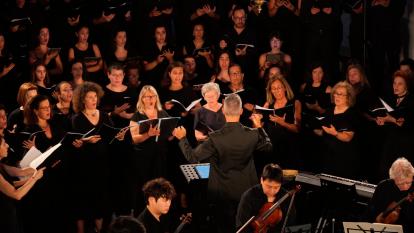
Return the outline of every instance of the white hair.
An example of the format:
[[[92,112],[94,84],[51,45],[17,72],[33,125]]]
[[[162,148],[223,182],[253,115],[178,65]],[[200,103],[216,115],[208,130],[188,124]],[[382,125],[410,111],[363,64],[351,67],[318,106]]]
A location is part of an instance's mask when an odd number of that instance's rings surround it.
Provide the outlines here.
[[[218,84],[216,83],[211,82],[204,84],[202,87],[201,91],[203,98],[207,92],[214,91],[218,94],[219,97],[220,95],[220,88]]]
[[[403,179],[410,178],[414,176],[414,169],[410,161],[403,157],[401,157],[394,161],[392,165],[389,170],[389,177],[392,179]]]

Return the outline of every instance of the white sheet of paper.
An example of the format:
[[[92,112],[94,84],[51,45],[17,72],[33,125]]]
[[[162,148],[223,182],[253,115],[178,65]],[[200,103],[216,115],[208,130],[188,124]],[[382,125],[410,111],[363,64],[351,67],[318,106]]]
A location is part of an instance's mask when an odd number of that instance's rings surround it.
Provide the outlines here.
[[[382,98],[379,98],[381,102],[387,111],[387,112],[391,112],[395,110],[387,104]]]
[[[33,146],[33,147],[30,148],[24,156],[20,163],[19,163],[21,168],[25,168],[29,167],[29,166],[31,162],[42,154],[37,148]]]
[[[55,151],[62,145],[61,143],[57,143],[57,144],[52,147],[51,147],[46,151],[32,161],[31,161],[29,166],[35,169],[39,166]]]

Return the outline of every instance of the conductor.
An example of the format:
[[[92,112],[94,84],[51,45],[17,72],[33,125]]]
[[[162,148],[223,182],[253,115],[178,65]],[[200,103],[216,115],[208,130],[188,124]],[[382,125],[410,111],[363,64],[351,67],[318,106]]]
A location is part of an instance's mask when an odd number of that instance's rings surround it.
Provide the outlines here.
[[[226,122],[222,129],[216,131],[210,134],[208,140],[204,142],[194,149],[190,145],[186,137],[186,131],[184,127],[179,127],[174,130],[173,134],[179,141],[179,145],[185,157],[189,162],[194,163],[204,160],[209,159],[210,165],[210,173],[208,183],[208,193],[209,201],[215,205],[213,214],[214,224],[217,229],[215,232],[234,232],[235,219],[238,203],[243,192],[244,192],[252,186],[258,184],[258,180],[253,159],[253,153],[255,150],[262,151],[269,151],[273,148],[270,140],[266,133],[261,127],[261,119],[260,115],[254,114],[250,117],[253,123],[254,129],[244,126],[239,121],[242,110],[242,103],[240,97],[236,94],[231,94],[224,99],[223,112],[225,116]]]

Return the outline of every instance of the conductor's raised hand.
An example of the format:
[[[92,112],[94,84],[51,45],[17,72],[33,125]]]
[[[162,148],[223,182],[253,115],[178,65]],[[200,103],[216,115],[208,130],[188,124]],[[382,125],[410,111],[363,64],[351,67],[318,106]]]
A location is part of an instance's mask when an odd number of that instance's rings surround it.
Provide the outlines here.
[[[159,126],[153,126],[151,125],[147,133],[149,137],[155,136],[159,136],[160,135],[160,131],[158,127]]]
[[[255,128],[260,128],[261,126],[261,120],[263,117],[263,115],[261,115],[263,114],[253,113],[250,118],[251,122],[252,121],[254,129]]]
[[[182,126],[178,126],[180,127],[175,128],[173,132],[173,136],[174,136],[178,139],[180,140],[186,136],[186,129]]]

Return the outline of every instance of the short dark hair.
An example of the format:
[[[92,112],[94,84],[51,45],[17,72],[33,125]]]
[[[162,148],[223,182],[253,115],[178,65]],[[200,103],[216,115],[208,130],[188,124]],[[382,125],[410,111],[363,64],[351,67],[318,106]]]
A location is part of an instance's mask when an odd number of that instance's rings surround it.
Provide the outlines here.
[[[111,73],[113,69],[114,70],[122,70],[124,73],[124,67],[121,63],[115,62],[111,64],[110,65],[107,70],[108,70],[108,73]]]
[[[148,200],[150,197],[154,197],[156,201],[160,198],[165,198],[169,200],[171,200],[176,196],[176,192],[174,186],[167,180],[163,178],[157,178],[147,182],[143,187],[142,192],[143,190],[145,200],[148,205]]]
[[[267,180],[274,181],[280,183],[284,182],[283,181],[283,171],[281,167],[277,164],[273,163],[268,163],[263,169],[261,177],[263,180]]]
[[[135,218],[130,216],[120,216],[118,217],[112,221],[111,225],[109,226],[108,233],[146,233],[146,229],[145,229],[144,225]]]

